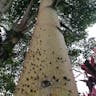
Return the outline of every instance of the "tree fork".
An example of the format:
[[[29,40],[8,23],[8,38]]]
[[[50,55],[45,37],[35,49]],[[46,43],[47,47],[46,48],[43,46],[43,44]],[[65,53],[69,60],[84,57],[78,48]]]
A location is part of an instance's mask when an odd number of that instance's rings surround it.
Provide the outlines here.
[[[66,50],[66,46],[63,38],[64,38],[62,34],[60,33],[56,27],[57,25],[59,28],[59,24],[56,12],[55,10],[49,7],[52,3],[52,0],[42,0],[40,6],[38,17],[38,18],[32,39],[30,42],[30,45],[28,53],[27,52],[23,68],[20,79],[18,83],[17,87],[15,91],[14,96],[78,96],[76,86],[72,72],[72,70],[68,55],[67,51]]]

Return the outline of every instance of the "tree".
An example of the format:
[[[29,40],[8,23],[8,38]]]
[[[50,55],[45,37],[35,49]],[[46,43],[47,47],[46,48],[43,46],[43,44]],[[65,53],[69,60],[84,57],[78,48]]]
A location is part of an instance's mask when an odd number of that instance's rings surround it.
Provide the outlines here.
[[[83,39],[87,37],[87,32],[85,32],[85,29],[92,24],[94,24],[96,21],[95,17],[96,11],[95,12],[96,8],[96,3],[95,3],[96,1],[92,0],[91,1],[89,0],[83,1],[85,0],[70,0],[64,1],[66,0],[59,0],[61,1],[57,3],[57,8],[59,11],[59,16],[62,18],[60,18],[62,30],[63,36],[64,34],[65,41],[69,49],[69,53],[71,51],[72,54],[72,48],[71,48],[74,43],[78,42]],[[77,50],[77,53],[79,53],[81,52]],[[73,48],[73,52],[74,54],[74,50]],[[75,58],[77,56],[76,54]],[[76,53],[76,48],[75,51]]]
[[[6,47],[10,47],[10,51],[8,52],[6,52],[7,58],[4,57],[3,54],[2,55],[3,59],[5,60],[11,56],[9,55],[13,55],[12,54],[13,49],[16,44],[22,37],[23,40],[26,36],[25,37],[25,32],[30,30],[30,28],[32,28],[36,20],[37,8],[39,4],[38,5],[38,0],[33,0],[29,1],[27,0],[26,2],[26,0],[22,2],[21,0],[20,1],[16,1],[14,0],[14,3],[13,1],[8,11],[5,15],[5,17],[3,16],[1,16],[1,23],[0,27],[3,27],[6,33],[6,37],[7,37],[5,41],[3,42],[2,43],[2,48],[5,52],[6,51]],[[4,26],[5,25],[9,27],[9,30]],[[34,11],[33,9],[34,7]]]
[[[93,1],[87,0],[86,1],[80,0],[76,1],[78,0],[70,0],[64,1],[66,0],[60,0],[62,1],[58,3],[57,6],[58,10],[62,11],[60,13],[61,18],[64,19],[66,19],[62,21],[63,25],[65,25],[66,27],[65,29],[70,31],[68,32],[75,32],[73,33],[77,34],[77,38],[78,36],[77,40],[79,38],[78,35],[78,33],[79,35],[82,31],[84,33],[85,30],[89,25],[94,23],[95,21],[96,23],[95,19],[96,17],[94,16],[96,12],[95,9],[95,1],[91,0]],[[61,26],[63,27],[65,26]]]
[[[31,32],[28,31],[32,28],[36,20],[36,15],[38,11],[38,8],[39,4],[38,0],[23,0],[25,1],[19,0],[12,0],[12,1],[11,5],[7,11],[7,12],[2,13],[1,17],[0,18],[0,27],[2,27],[5,32],[4,36],[5,38],[5,40],[1,34],[0,37],[1,35],[0,40],[1,38],[0,45],[0,86],[0,93],[4,94],[5,95],[12,95],[13,92],[15,88],[17,78],[18,78],[20,70],[22,67],[22,63],[24,58],[25,52],[26,51],[28,46],[28,42],[30,38]],[[15,57],[16,59],[14,62]],[[7,77],[9,78],[4,78]],[[20,22],[21,20],[21,24]],[[16,47],[17,46],[19,47]]]
[[[34,27],[35,21],[36,23],[37,17],[38,9],[40,1],[38,0],[12,0],[12,2],[10,1],[12,3],[5,4],[8,5],[8,4],[10,5],[5,12],[2,12],[0,19],[0,27],[2,27],[5,31],[6,32],[5,37],[6,37],[4,41],[3,39],[3,42],[0,42],[0,79],[2,83],[1,85],[5,85],[7,86],[1,86],[0,89],[3,90],[2,92],[6,90],[6,95],[9,90],[12,94],[13,90],[14,83],[15,78],[18,78],[18,74],[20,71],[20,70],[22,67],[24,59],[25,53],[27,49],[31,35],[31,33]],[[78,0],[66,0],[68,1],[62,0],[54,0],[54,2],[53,6],[49,6],[53,8],[54,8],[55,11],[56,9],[60,19],[60,23],[61,27],[56,26],[58,27],[57,28],[62,34],[63,32],[64,38],[65,40],[69,51],[69,55],[72,55],[72,61],[74,56],[76,62],[76,58],[81,51],[80,48],[78,51],[77,49],[72,47],[73,43],[80,40],[86,37],[85,28],[90,25],[94,20],[94,23],[96,19],[95,12],[95,1],[91,0],[93,1],[86,0],[86,2],[82,0],[76,1]],[[11,76],[12,79],[6,80],[6,84],[3,82],[5,78],[2,77],[6,77],[5,76],[10,77]],[[9,86],[11,80],[13,80],[13,84],[12,87],[7,87],[8,84]],[[2,1],[6,3],[7,1],[7,0],[1,0],[0,2]],[[15,57],[17,61],[13,62]],[[4,8],[4,10],[6,6],[5,6],[1,8]],[[82,11],[83,9],[84,11],[84,12]],[[76,22],[77,20],[78,22],[78,23]],[[74,15],[77,14],[79,15]],[[1,37],[0,39],[2,40]],[[63,27],[63,31],[62,29]],[[11,72],[9,73],[7,72]],[[11,88],[12,90],[10,90]],[[84,8],[85,7],[87,8]],[[62,21],[64,22],[61,22]],[[80,31],[77,31],[78,30]],[[9,2],[9,0],[8,1]]]
[[[0,3],[0,15],[4,14],[6,12],[10,6],[12,2],[12,0],[7,0],[9,1],[5,0],[1,0]]]
[[[21,77],[18,83],[18,85],[16,91],[14,95],[17,96],[32,96],[30,95],[38,96],[36,95],[44,96],[42,95],[47,96],[49,95],[54,96],[69,96],[67,95],[73,96],[77,96],[77,90],[75,84],[74,77],[73,79],[72,71],[70,63],[66,49],[66,44],[65,46],[64,40],[62,34],[58,31],[57,27],[59,27],[59,24],[57,18],[56,12],[49,6],[52,4],[52,0],[42,0],[40,8],[38,18],[36,25],[35,31],[30,43],[30,47],[29,51],[26,56],[25,61],[23,68]]]

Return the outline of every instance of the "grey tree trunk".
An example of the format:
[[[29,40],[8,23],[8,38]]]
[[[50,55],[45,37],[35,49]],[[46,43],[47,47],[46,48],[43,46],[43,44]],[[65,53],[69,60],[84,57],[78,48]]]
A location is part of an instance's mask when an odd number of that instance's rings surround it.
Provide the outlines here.
[[[23,70],[15,92],[14,95],[15,96],[78,96],[76,86],[72,72],[71,66],[68,55],[66,46],[64,41],[64,37],[63,36],[56,27],[57,26],[59,27],[58,19],[55,10],[49,7],[51,5],[52,1],[53,0],[42,0],[40,7],[39,13],[38,15],[38,19],[36,25],[36,29],[35,27],[34,33],[30,42],[30,47],[29,51],[26,56]]]
[[[0,0],[0,14],[2,14],[6,12],[10,6],[13,0]]]

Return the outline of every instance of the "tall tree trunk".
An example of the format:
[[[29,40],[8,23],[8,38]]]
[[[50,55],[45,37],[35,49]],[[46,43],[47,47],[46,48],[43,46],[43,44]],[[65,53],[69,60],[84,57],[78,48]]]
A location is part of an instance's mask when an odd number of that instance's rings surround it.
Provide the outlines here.
[[[76,87],[72,72],[71,66],[66,49],[65,43],[62,35],[56,27],[57,26],[59,27],[58,19],[55,10],[47,6],[50,6],[52,2],[52,0],[42,0],[39,11],[38,18],[32,39],[30,42],[30,47],[29,51],[26,56],[23,70],[15,92],[14,95],[15,96],[78,96]]]

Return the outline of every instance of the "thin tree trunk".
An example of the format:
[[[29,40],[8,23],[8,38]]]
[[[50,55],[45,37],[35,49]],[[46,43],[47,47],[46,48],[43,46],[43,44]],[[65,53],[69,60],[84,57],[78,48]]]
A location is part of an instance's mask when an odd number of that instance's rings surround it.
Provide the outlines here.
[[[38,18],[32,39],[30,42],[30,47],[29,51],[26,56],[23,70],[15,92],[14,95],[15,96],[78,96],[76,87],[74,79],[72,72],[71,66],[65,44],[64,40],[62,35],[56,27],[57,26],[59,27],[58,19],[55,10],[47,6],[50,6],[52,2],[52,0],[42,0],[40,7]]]

